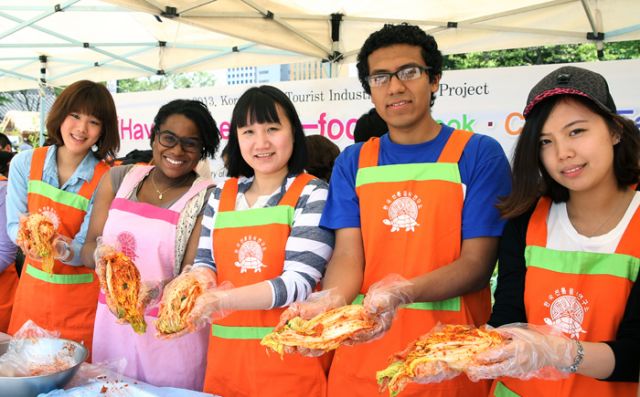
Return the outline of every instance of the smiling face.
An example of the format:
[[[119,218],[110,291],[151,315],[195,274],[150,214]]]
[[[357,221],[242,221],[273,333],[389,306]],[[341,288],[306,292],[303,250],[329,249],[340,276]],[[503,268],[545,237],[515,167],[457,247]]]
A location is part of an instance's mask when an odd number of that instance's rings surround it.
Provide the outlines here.
[[[617,185],[613,164],[614,155],[613,146],[619,142],[619,137],[612,134],[603,118],[581,103],[569,97],[557,102],[546,121],[542,129],[540,139],[540,157],[543,165],[551,177],[557,182],[568,189],[571,194],[592,192],[600,188],[610,188]]]
[[[100,137],[102,129],[102,122],[97,118],[93,116],[78,112],[72,112],[65,117],[60,127],[61,136],[65,147],[71,154],[83,155],[87,153]]]
[[[430,114],[430,105],[431,93],[438,89],[439,77],[435,78],[431,83],[426,71],[416,80],[401,81],[394,75],[387,84],[377,87],[371,87],[371,96],[377,112],[386,122],[392,135],[399,134],[428,131],[433,121]],[[420,47],[406,44],[398,44],[376,49],[368,58],[369,72],[370,76],[381,72],[395,72],[404,67],[411,65],[427,67],[422,57]]]
[[[291,124],[281,106],[276,105],[276,111],[280,122],[255,123],[238,128],[237,131],[240,150],[242,156],[245,161],[254,171],[256,177],[282,175],[283,178],[288,172],[288,163],[293,151],[293,133]]]
[[[181,177],[192,171],[196,166],[201,156],[200,151],[195,152],[185,151],[179,142],[172,147],[166,147],[159,142],[159,133],[156,133],[152,145],[154,165],[168,178],[172,179]],[[185,138],[200,139],[200,135],[195,123],[185,116],[181,114],[174,114],[167,117],[164,123],[161,124],[158,129],[159,132],[168,131],[172,132],[177,138]]]

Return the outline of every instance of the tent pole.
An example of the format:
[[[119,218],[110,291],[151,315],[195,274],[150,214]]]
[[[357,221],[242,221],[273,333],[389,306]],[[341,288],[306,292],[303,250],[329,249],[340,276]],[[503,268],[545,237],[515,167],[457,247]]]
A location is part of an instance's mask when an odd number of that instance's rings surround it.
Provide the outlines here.
[[[40,126],[39,141],[39,145],[41,148],[44,144],[45,119],[45,115],[46,81],[47,56],[41,55],[39,58],[41,63],[39,84],[40,108]]]

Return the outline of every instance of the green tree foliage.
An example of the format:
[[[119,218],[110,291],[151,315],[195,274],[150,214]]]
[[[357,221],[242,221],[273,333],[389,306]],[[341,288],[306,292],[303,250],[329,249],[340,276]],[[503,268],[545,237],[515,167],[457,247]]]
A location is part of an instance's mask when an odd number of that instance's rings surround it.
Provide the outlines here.
[[[118,80],[117,93],[147,91],[161,90],[168,89],[176,89],[202,87],[211,86],[215,85],[215,78],[210,74],[206,72],[193,72],[195,73],[174,74],[163,76],[155,76],[143,78]]]
[[[459,69],[501,67],[580,62],[598,61],[598,52],[595,44],[588,43],[586,44],[549,46],[481,52],[448,55],[444,57],[444,69],[452,70]],[[631,59],[640,57],[640,41],[629,41],[625,42],[605,43],[601,60]]]

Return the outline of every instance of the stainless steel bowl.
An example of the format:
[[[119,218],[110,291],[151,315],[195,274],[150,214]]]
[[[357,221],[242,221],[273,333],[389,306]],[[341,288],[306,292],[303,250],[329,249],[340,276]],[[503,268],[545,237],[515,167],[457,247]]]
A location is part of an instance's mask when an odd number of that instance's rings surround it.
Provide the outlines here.
[[[36,349],[32,352],[39,354],[50,354],[54,355],[61,350],[69,343],[76,347],[73,350],[74,365],[67,369],[53,374],[27,377],[0,377],[0,396],[23,397],[34,397],[41,393],[45,393],[55,389],[64,387],[70,380],[76,372],[81,364],[85,361],[88,355],[87,349],[82,345],[76,342],[64,339],[43,338],[35,341],[34,343],[26,344],[24,349]],[[4,342],[0,342],[0,356],[6,352],[8,345],[8,341]]]

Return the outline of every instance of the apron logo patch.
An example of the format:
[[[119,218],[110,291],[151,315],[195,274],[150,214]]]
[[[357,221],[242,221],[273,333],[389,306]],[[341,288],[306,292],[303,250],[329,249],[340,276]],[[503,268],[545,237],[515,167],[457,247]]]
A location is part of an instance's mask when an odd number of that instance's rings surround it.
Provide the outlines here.
[[[408,232],[411,231],[415,231],[415,227],[420,226],[417,222],[417,219],[419,211],[422,207],[422,200],[416,195],[407,191],[398,191],[392,195],[390,199],[387,199],[383,209],[387,211],[389,217],[381,222],[386,225],[391,226],[391,232],[395,232],[403,229]]]
[[[256,273],[261,272],[261,268],[268,267],[262,263],[263,256],[266,249],[266,245],[262,239],[255,236],[245,236],[236,244],[237,248],[234,252],[238,255],[238,260],[233,264],[240,269],[240,273],[244,273],[251,269]]]
[[[55,231],[56,229],[57,231],[60,225],[60,218],[54,208],[47,206],[46,206],[39,209],[38,212],[49,219],[53,223]]]
[[[578,292],[571,288],[562,287],[549,294],[543,305],[549,309],[550,317],[545,317],[543,322],[567,334],[574,339],[578,339],[580,333],[587,333],[582,327],[585,314],[589,309],[589,302],[582,293]]]
[[[137,258],[136,251],[137,245],[136,240],[133,234],[129,232],[123,232],[117,235],[117,240],[120,245],[120,249],[122,253],[129,257],[131,260],[135,260]]]

